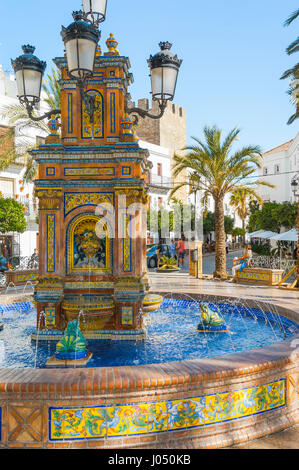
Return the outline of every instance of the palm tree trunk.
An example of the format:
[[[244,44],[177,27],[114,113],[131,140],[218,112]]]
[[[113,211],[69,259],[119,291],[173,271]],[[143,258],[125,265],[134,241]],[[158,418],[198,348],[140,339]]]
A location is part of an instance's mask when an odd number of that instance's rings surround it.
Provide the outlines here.
[[[215,254],[215,268],[214,277],[222,279],[227,279],[228,275],[226,269],[226,238],[225,229],[224,208],[223,197],[219,197],[214,199],[215,203],[215,237],[216,241]]]
[[[245,219],[246,218],[242,219],[242,228],[245,232]],[[245,233],[242,237],[242,241],[244,247],[245,245]]]

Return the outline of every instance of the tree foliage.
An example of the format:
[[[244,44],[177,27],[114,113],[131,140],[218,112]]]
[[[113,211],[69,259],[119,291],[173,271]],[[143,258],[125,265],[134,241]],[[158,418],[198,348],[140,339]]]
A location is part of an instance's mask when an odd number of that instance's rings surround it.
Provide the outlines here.
[[[261,230],[267,230],[275,232],[280,233],[282,226],[286,229],[291,229],[296,227],[296,221],[298,206],[296,203],[286,202],[281,203],[273,202],[265,202],[261,208],[258,204],[251,205],[251,215],[250,215],[248,228],[250,232]]]
[[[0,197],[0,233],[4,234],[10,232],[15,232],[22,233],[26,231],[27,225],[26,219],[24,213],[24,206],[12,198],[6,198]]]
[[[205,199],[211,196],[214,200],[215,206],[216,269],[213,275],[218,278],[227,278],[226,265],[226,250],[225,246],[226,240],[225,234],[224,201],[225,195],[232,192],[237,189],[249,187],[256,187],[261,184],[269,186],[270,185],[262,181],[258,181],[248,180],[249,177],[254,175],[256,169],[261,167],[262,157],[262,152],[259,146],[247,146],[233,153],[232,147],[239,137],[240,130],[236,128],[232,129],[226,137],[222,140],[222,131],[215,126],[211,127],[204,127],[204,141],[193,136],[194,144],[183,149],[184,155],[175,155],[174,160],[174,178],[185,172],[189,175],[189,181],[183,181],[175,186],[172,191],[171,195],[175,194],[182,186],[187,186],[191,194],[201,190]]]
[[[207,234],[211,232],[215,232],[215,213],[211,212],[206,212],[208,213],[204,214],[203,221],[203,234]],[[235,220],[229,216],[224,216],[225,229],[225,233],[228,234],[233,234],[234,228]]]
[[[287,78],[291,80],[291,85],[290,83],[289,89],[287,93],[291,96],[291,100],[296,107],[296,112],[288,119],[288,124],[292,124],[299,116],[299,86],[298,82],[299,78],[299,63],[296,63],[292,68],[285,71],[280,79],[285,79]],[[287,47],[286,51],[289,56],[299,51],[299,36]],[[299,10],[295,10],[285,22],[284,25],[287,26],[291,25],[299,16]]]
[[[30,156],[29,152],[35,147],[31,139],[25,138],[29,128],[37,130],[47,134],[49,133],[49,129],[45,121],[34,121],[29,118],[26,107],[21,104],[14,104],[1,106],[0,111],[0,117],[5,118],[8,122],[9,126],[9,131],[6,136],[0,136],[0,164],[0,170],[7,168],[10,164],[15,163],[19,157],[23,157],[25,161],[25,167],[24,182],[29,183],[36,177],[37,167],[35,160]],[[61,72],[53,70],[47,77],[47,81],[43,84],[43,89],[46,94],[45,102],[47,103],[50,109],[55,109],[60,108],[61,94],[59,83],[61,76]],[[8,148],[5,144],[5,139],[10,139],[15,133],[15,129],[17,129],[18,138],[17,147],[13,145]],[[32,114],[36,117],[39,115],[36,112]]]

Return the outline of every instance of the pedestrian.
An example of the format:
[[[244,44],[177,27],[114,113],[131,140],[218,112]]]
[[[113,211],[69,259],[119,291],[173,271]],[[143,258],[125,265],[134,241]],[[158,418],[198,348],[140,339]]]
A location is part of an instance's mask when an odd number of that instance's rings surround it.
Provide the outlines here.
[[[245,252],[243,256],[239,258],[234,258],[234,265],[232,269],[233,277],[232,283],[233,282],[237,282],[237,272],[242,272],[243,269],[250,265],[250,264],[252,257],[252,253],[251,246],[247,245],[246,247],[245,245]],[[238,263],[240,264],[235,264]]]
[[[180,239],[178,243],[178,265],[180,266],[184,266],[185,256],[186,252],[185,241],[182,239]]]
[[[3,255],[8,261],[9,255],[9,251],[6,244],[5,246],[4,244],[3,251]]]
[[[159,240],[156,253],[157,255],[157,265],[159,269],[160,266],[160,261],[163,254],[163,250],[162,241],[160,238]]]
[[[36,249],[34,249],[34,251],[29,261],[29,268],[32,269],[37,269],[39,265],[39,259],[38,250]]]
[[[170,247],[171,257],[175,259],[177,259],[177,250],[176,245],[174,240],[172,240],[171,243]]]

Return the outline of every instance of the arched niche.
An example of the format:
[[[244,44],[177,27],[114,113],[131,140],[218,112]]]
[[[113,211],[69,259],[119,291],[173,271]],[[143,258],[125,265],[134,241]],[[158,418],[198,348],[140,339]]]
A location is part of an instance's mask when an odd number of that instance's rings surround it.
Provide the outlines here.
[[[68,225],[66,238],[67,274],[84,276],[105,275],[110,275],[112,271],[113,242],[110,228],[106,220],[91,213],[85,213],[76,216]]]

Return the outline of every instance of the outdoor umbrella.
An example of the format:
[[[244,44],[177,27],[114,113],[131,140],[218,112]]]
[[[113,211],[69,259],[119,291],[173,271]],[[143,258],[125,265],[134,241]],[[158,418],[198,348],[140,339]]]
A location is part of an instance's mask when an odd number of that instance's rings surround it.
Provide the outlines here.
[[[257,230],[259,231],[254,231],[256,232],[249,233],[249,237],[252,238],[254,238],[258,236],[259,234],[264,232],[264,230]]]
[[[289,231],[284,233],[273,236],[273,237],[270,238],[277,241],[284,241],[297,242],[298,240],[298,236],[297,229],[293,229]]]
[[[262,231],[262,233],[261,233],[257,236],[256,237],[256,238],[265,239],[269,239],[273,237],[274,236],[279,235],[275,232],[269,231]]]

